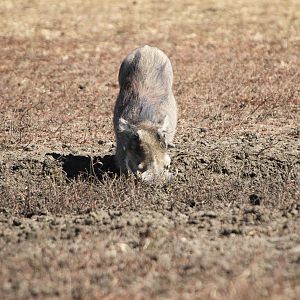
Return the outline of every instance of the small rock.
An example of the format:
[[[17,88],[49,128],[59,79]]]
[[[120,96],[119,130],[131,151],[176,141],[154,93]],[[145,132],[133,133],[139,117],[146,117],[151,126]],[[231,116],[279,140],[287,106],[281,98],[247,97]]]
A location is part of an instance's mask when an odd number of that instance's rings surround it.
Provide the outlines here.
[[[291,253],[298,254],[300,255],[300,245],[298,245],[296,246],[290,250]]]
[[[87,225],[92,225],[94,222],[92,218],[91,217],[87,217],[86,219],[85,217],[84,224]]]
[[[252,194],[249,196],[250,204],[255,205],[260,205],[261,203],[262,198],[256,194]]]
[[[22,224],[21,220],[17,219],[13,219],[13,225],[16,226],[20,226]]]
[[[193,207],[191,208],[195,207],[196,203],[193,199],[187,199],[187,202],[186,202],[188,206]]]
[[[213,218],[217,218],[217,213],[216,213],[212,211],[205,211],[207,212],[203,212],[202,216],[204,217]]]
[[[123,253],[129,252],[131,249],[129,245],[125,243],[117,243],[117,245]]]
[[[161,255],[160,255],[158,259],[158,263],[165,268],[168,269],[171,267],[171,259],[169,254],[163,254]]]
[[[222,230],[221,228],[220,235],[223,236],[230,236],[232,234],[242,234],[242,230],[238,228],[223,228]]]
[[[206,133],[207,132],[207,128],[203,128],[202,127],[198,128],[199,132],[202,133]]]

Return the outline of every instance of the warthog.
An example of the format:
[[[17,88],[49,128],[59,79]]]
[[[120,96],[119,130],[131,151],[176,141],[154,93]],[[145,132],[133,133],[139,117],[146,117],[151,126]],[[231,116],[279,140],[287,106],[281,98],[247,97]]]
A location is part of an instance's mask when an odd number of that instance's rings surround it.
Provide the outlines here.
[[[162,51],[157,48],[146,45],[136,49],[124,59],[121,65],[118,78],[120,89],[115,106],[113,119],[117,145],[116,150],[116,162],[118,167],[122,173],[133,173],[138,175],[144,180],[148,181],[157,178],[170,179],[171,176],[168,170],[170,163],[170,158],[167,152],[168,148],[173,146],[173,139],[176,131],[177,119],[177,105],[172,91],[173,73],[170,61],[166,55]]]

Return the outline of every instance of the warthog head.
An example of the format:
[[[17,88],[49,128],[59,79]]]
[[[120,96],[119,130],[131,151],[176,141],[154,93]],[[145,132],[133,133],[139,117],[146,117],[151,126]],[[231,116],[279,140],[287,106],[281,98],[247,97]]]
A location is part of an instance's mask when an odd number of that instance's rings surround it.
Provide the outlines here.
[[[148,122],[141,123],[137,125],[130,124],[129,122],[122,118],[119,119],[118,130],[123,135],[124,139],[123,149],[124,153],[125,164],[128,172],[134,173],[144,181],[151,181],[160,178],[170,180],[172,175],[168,171],[170,164],[170,158],[167,152],[167,148],[173,145],[167,145],[165,137],[166,130],[168,123],[168,118],[166,117],[162,123],[158,125]]]

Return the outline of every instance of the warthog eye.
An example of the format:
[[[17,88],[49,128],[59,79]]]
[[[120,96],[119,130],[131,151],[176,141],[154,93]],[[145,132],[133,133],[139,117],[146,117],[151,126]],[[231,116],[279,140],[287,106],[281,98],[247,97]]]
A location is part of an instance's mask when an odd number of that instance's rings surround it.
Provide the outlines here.
[[[133,134],[131,138],[132,141],[136,143],[140,142],[139,141],[139,135],[137,134]]]

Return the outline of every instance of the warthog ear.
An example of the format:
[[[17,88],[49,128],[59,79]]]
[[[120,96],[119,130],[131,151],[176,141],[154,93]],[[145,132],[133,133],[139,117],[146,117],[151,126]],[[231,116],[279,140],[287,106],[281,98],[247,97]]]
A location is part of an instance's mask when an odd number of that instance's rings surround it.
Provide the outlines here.
[[[169,119],[168,115],[166,115],[163,120],[160,124],[160,126],[159,131],[162,132],[166,132],[169,125]]]
[[[174,144],[169,142],[167,144],[166,140],[167,130],[169,126],[169,116],[168,118],[167,114],[161,123],[161,124],[158,130],[157,135],[158,133],[158,138],[162,144],[165,148],[175,148],[175,146]]]
[[[167,148],[166,140],[167,128],[169,124],[169,120],[168,116],[165,116],[165,117],[161,123],[159,128],[158,129],[157,133],[159,141],[160,141],[163,148]]]

